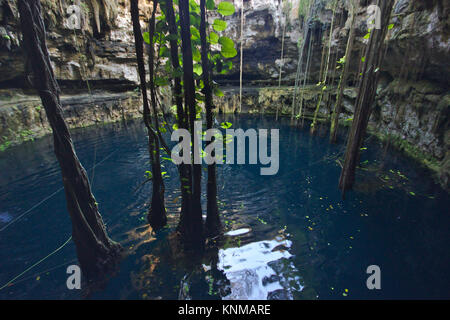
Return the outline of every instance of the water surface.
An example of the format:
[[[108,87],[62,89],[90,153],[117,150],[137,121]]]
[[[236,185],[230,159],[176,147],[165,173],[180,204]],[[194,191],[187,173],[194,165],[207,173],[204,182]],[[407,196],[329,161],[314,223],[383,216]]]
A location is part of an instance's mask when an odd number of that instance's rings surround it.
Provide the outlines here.
[[[136,190],[143,181],[148,165],[145,129],[139,121],[126,124],[116,124],[73,130],[73,137],[79,158],[88,170],[95,196],[111,237],[120,242],[130,252],[105,287],[90,297],[96,299],[317,299],[449,298],[449,196],[434,183],[430,173],[397,152],[390,150],[386,153],[380,143],[370,137],[365,141],[355,189],[343,200],[337,187],[344,144],[329,145],[326,127],[322,127],[316,136],[309,135],[307,123],[303,128],[290,126],[286,118],[277,123],[270,117],[229,116],[225,119],[233,123],[233,128],[280,128],[280,170],[276,176],[260,176],[260,165],[220,165],[218,171],[218,187],[222,220],[228,234],[209,249],[202,259],[181,259],[170,236],[177,224],[180,204],[177,169],[170,162],[164,161],[169,227],[157,234],[151,234],[145,220],[151,183]],[[54,157],[51,137],[13,147],[0,154],[0,272],[0,287],[62,245],[71,236],[71,223],[66,209],[59,168]],[[66,289],[66,267],[77,262],[73,241],[0,291],[0,299],[80,299],[80,291]],[[366,286],[366,267],[374,264],[381,267],[381,290],[368,290]]]

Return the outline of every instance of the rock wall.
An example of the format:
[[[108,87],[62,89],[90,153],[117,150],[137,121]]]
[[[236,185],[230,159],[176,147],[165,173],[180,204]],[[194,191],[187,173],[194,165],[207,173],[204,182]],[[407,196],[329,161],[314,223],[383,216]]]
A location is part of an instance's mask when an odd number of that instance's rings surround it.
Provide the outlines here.
[[[64,117],[67,123],[70,128],[83,127],[98,124],[120,121],[126,121],[138,117],[142,114],[141,101],[141,97],[136,93],[130,92],[128,93],[96,93],[93,95],[88,94],[66,95],[61,96],[61,101]],[[11,146],[26,141],[35,139],[51,133],[51,129],[46,116],[39,97],[27,95],[19,90],[0,90],[0,99],[2,102],[0,109],[0,152]]]
[[[47,30],[47,43],[55,74],[62,86],[69,88],[82,85],[84,79],[89,79],[93,86],[118,89],[121,85],[125,90],[136,86],[137,78],[134,45],[131,20],[129,12],[129,0],[41,0],[45,23]],[[30,83],[30,69],[26,64],[23,50],[20,44],[21,38],[18,13],[15,0],[0,0],[0,87],[6,88],[17,87],[28,87]],[[79,18],[80,23],[74,29],[69,20],[72,15],[67,13],[73,3],[80,9]],[[150,7],[150,1],[140,1],[143,27]]]
[[[381,78],[371,123],[381,137],[390,135],[401,141],[400,145],[416,154],[421,153],[433,158],[427,162],[438,172],[444,185],[448,186],[450,158],[449,107],[450,37],[449,2],[445,0],[397,0],[392,17],[393,28],[388,33],[386,57],[380,72]],[[132,30],[129,14],[129,0],[41,0],[48,33],[48,45],[55,72],[65,94],[81,100],[71,104],[88,106],[83,99],[86,94],[86,80],[105,100],[116,96],[112,92],[127,92],[137,88],[137,79]],[[236,13],[225,18],[229,28],[219,34],[231,37],[235,42],[239,51],[241,32],[240,22],[242,5],[245,19],[243,30],[244,112],[275,112],[277,104],[283,114],[290,114],[292,98],[292,86],[296,77],[297,63],[305,34],[304,23],[308,11],[304,0],[290,0],[290,6],[286,6],[287,1],[275,0],[227,0],[235,3]],[[18,13],[14,0],[0,0],[0,89],[29,88],[32,81],[20,44],[21,35],[18,25]],[[323,44],[328,43],[325,36],[331,25],[333,1],[311,0],[313,4],[313,15],[309,25],[313,35],[311,67],[307,77],[306,111],[311,112],[315,104],[316,94],[314,86],[317,82],[321,63]],[[324,100],[320,114],[327,116],[333,103],[334,89],[340,72],[333,63],[344,55],[350,23],[349,0],[338,1],[332,36],[331,63],[328,75],[336,80],[328,88],[331,104]],[[351,117],[363,53],[365,48],[367,28],[367,8],[371,0],[357,0],[360,6],[356,17],[356,38],[350,68],[351,73],[345,100],[343,119]],[[8,131],[24,132],[37,129],[22,114],[27,114],[39,124],[38,118],[31,111],[35,106],[25,107],[7,97],[0,100],[1,129],[0,144],[14,140]],[[214,77],[225,89],[225,97],[216,99],[216,103],[224,112],[237,109],[240,59],[239,54],[232,59],[233,69],[227,74]],[[66,11],[73,2],[82,8],[80,29],[72,30],[68,26],[70,16]],[[146,27],[152,0],[140,0],[142,27]],[[282,65],[282,88],[277,89],[280,65]],[[281,47],[283,31],[285,29],[284,56],[281,60]],[[20,112],[8,121],[4,115]],[[103,120],[118,120],[119,114]],[[132,108],[130,114],[139,115]],[[10,123],[16,123],[15,127],[8,127]],[[84,120],[77,125],[86,125]],[[210,23],[216,17],[210,16]],[[306,62],[303,58],[303,70]],[[131,107],[136,108],[137,101]]]

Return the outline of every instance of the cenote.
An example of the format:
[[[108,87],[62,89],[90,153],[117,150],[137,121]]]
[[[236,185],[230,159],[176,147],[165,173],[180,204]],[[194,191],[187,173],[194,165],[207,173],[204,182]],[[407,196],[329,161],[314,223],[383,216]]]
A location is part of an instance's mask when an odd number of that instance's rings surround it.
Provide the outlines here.
[[[92,188],[110,236],[124,247],[126,255],[105,285],[91,294],[90,299],[383,299],[449,298],[449,237],[448,194],[436,185],[429,172],[401,154],[390,149],[385,154],[383,146],[374,136],[366,136],[356,185],[343,199],[337,184],[341,168],[339,164],[345,149],[343,131],[338,144],[328,144],[328,128],[321,126],[316,135],[310,135],[308,122],[304,127],[290,125],[289,119],[282,118],[275,122],[274,117],[225,115],[217,119],[231,122],[234,128],[280,128],[280,170],[275,176],[260,176],[258,165],[219,165],[217,172],[219,208],[226,235],[208,243],[204,253],[197,258],[181,258],[169,234],[175,230],[179,214],[180,202],[178,171],[170,161],[164,161],[168,226],[156,233],[152,233],[146,219],[151,183],[141,186],[148,164],[145,128],[141,121],[119,123],[73,130],[72,134],[80,161],[87,168]],[[71,235],[71,223],[66,207],[59,168],[54,156],[52,138],[46,137],[11,148],[0,155],[0,285],[4,284],[64,244]],[[78,263],[74,243],[70,241],[58,251],[0,290],[0,299],[84,299],[82,290],[67,290],[67,266]],[[381,272],[381,290],[367,290],[368,265],[379,265]],[[206,204],[203,194],[204,212]]]
[[[278,304],[259,300],[410,300],[410,299],[450,299],[450,49],[448,15],[450,2],[442,0],[0,0],[0,300],[243,300],[243,304],[259,308]],[[214,302],[213,305],[240,306],[240,302]],[[177,310],[165,307],[164,315]],[[198,137],[202,141],[202,151],[197,148]],[[234,155],[229,143],[234,140]]]

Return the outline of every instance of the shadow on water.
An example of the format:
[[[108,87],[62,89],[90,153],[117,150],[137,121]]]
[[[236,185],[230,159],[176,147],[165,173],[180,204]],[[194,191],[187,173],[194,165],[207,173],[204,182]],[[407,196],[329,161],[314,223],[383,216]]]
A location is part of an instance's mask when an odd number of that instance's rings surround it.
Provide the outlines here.
[[[139,121],[128,123],[127,127],[117,124],[73,130],[73,136],[79,157],[88,171],[95,196],[111,237],[128,251],[117,272],[104,287],[91,295],[92,299],[302,299],[449,298],[448,208],[450,203],[448,195],[434,183],[428,172],[392,150],[382,160],[383,146],[373,138],[367,138],[362,152],[356,187],[343,201],[337,186],[344,143],[329,145],[327,127],[321,127],[315,136],[309,135],[309,122],[302,126],[290,126],[288,118],[275,122],[272,117],[223,115],[219,120],[232,122],[232,128],[280,128],[280,170],[275,176],[260,176],[260,165],[218,165],[219,208],[226,234],[219,238],[209,241],[203,254],[182,254],[175,232],[181,203],[177,169],[170,161],[162,160],[166,176],[166,203],[169,225],[157,234],[151,232],[146,220],[151,183],[140,186],[148,169],[148,152],[146,148],[145,129]],[[50,136],[9,149],[0,154],[0,240],[0,286],[59,247],[71,234],[70,220],[66,211],[59,170],[54,156]],[[66,266],[76,263],[75,247],[71,241],[63,248],[0,291],[0,299],[81,299],[81,292],[66,288]],[[381,266],[382,290],[372,291],[366,288],[366,267],[373,264]]]

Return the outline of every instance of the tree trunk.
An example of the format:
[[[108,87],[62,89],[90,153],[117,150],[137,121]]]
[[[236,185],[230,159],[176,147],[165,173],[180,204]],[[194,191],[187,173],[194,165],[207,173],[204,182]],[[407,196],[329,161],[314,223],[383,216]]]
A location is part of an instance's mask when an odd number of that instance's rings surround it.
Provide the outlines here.
[[[150,91],[153,121],[157,133],[157,137],[153,137],[152,141],[153,143],[151,152],[153,153],[152,163],[153,179],[152,204],[147,218],[153,229],[157,230],[165,226],[167,222],[166,211],[164,200],[164,196],[165,188],[162,173],[160,159],[160,140],[163,140],[160,130],[159,125],[155,87],[154,62],[154,47],[153,38],[155,27],[156,12],[158,3],[158,0],[153,0],[153,9],[149,27],[149,37],[150,41],[148,62],[149,66],[149,73]]]
[[[329,67],[329,65],[331,54],[331,48],[333,32],[334,23],[336,6],[337,6],[337,0],[334,1],[334,2],[332,19],[329,34],[329,38],[328,51],[325,65],[321,73],[323,72],[321,83],[321,90],[319,94],[318,102],[314,113],[313,122],[312,122],[310,130],[311,134],[314,134],[316,129],[317,121],[318,114],[323,97],[324,91],[326,89],[326,85]]]
[[[211,129],[213,126],[213,102],[211,82],[211,75],[208,56],[208,47],[206,35],[206,9],[205,0],[200,0],[201,18],[200,27],[201,49],[201,56],[203,71],[203,77],[205,98],[206,122],[207,129]],[[216,168],[216,163],[208,165],[207,194],[207,213],[205,229],[206,229],[206,235],[213,237],[220,234],[222,229],[219,214],[217,202],[217,191]],[[212,141],[208,143],[208,145],[213,142]]]
[[[193,63],[190,25],[189,0],[179,0],[180,21],[182,44],[183,66],[183,76],[185,103],[189,112],[189,127],[191,135],[192,146],[192,151],[195,160],[197,154],[199,159],[199,151],[195,146],[194,139],[195,131],[194,124],[196,117],[195,87],[193,73]],[[190,210],[187,211],[184,223],[180,229],[182,232],[185,242],[188,247],[196,247],[204,244],[202,221],[201,194],[201,164],[193,164],[193,169],[192,198]]]
[[[311,35],[309,39],[309,43],[307,56],[307,60],[304,75],[303,83],[301,92],[300,97],[300,104],[299,108],[298,119],[302,118],[302,127],[303,125],[303,118],[304,120],[303,111],[303,106],[304,100],[303,98],[305,90],[307,79],[308,74],[310,67],[310,61],[313,43],[313,36]]]
[[[341,112],[343,92],[347,83],[348,75],[349,68],[351,59],[355,34],[355,23],[356,11],[355,4],[352,4],[351,12],[352,16],[351,25],[344,58],[345,58],[344,64],[340,79],[339,81],[338,90],[336,101],[332,117],[330,135],[330,143],[335,143],[337,139],[337,135],[339,123],[339,116]]]
[[[242,98],[243,78],[243,38],[244,18],[244,1],[242,1],[241,13],[240,34],[240,98],[239,111],[241,114],[242,110]]]
[[[310,22],[314,4],[308,1],[308,16],[304,18],[303,25],[304,39],[302,39],[302,45],[299,51],[299,56],[297,64],[296,76],[295,81],[293,93],[292,105],[291,110],[291,122],[294,118],[295,112],[297,105],[297,94],[300,81],[301,83],[300,77],[302,66],[304,52],[304,48],[308,40],[308,36],[312,38],[312,30],[310,30]]]
[[[136,52],[141,89],[143,100],[143,113],[144,123],[148,132],[148,144],[150,161],[152,169],[152,181],[153,183],[151,205],[147,218],[150,225],[154,230],[160,230],[167,222],[166,211],[164,203],[164,184],[162,179],[159,152],[159,139],[158,135],[152,127],[152,123],[150,109],[148,101],[147,87],[143,51],[143,39],[139,19],[139,0],[131,0],[130,9],[133,25],[133,29],[135,41]],[[154,93],[153,80],[153,71],[151,68],[150,72],[151,92],[154,114],[154,118],[158,118],[155,109],[156,101]],[[149,25],[154,26],[156,8],[157,2],[154,2],[153,11]],[[149,60],[150,69],[152,65],[153,54],[150,53]],[[154,38],[150,35],[150,39]],[[155,123],[157,126],[157,119]],[[150,52],[153,52],[152,48]]]
[[[190,192],[192,184],[192,165],[181,163],[178,168],[180,177],[181,191],[181,204],[180,221],[179,226],[185,225],[186,217],[191,206],[191,192]],[[180,66],[178,52],[178,46],[176,38],[178,34],[173,5],[173,0],[166,0],[166,15],[168,24],[169,34],[173,36],[170,40],[170,51],[173,70],[179,70]],[[188,129],[188,116],[187,111],[184,110],[183,105],[183,99],[181,81],[180,77],[177,76],[173,78],[174,84],[173,90],[174,94],[177,111],[177,122],[179,128]]]
[[[339,187],[345,196],[345,191],[352,188],[355,177],[355,172],[363,139],[365,134],[375,97],[378,80],[380,74],[379,69],[384,57],[384,41],[387,32],[390,16],[394,2],[394,0],[387,0],[382,2],[381,7],[381,29],[376,29],[372,30],[366,52],[363,68],[363,76],[360,82],[358,94],[355,105],[355,112],[350,134],[348,138],[344,163],[339,182]]]
[[[279,76],[279,80],[278,87],[280,88],[281,86],[282,76],[283,58],[284,54],[284,50],[285,34],[287,21],[287,17],[285,17],[285,22],[283,27],[282,36],[282,41],[281,52],[280,63]],[[276,113],[276,120],[278,120],[279,110],[279,104],[277,104]]]
[[[53,132],[54,144],[54,151],[60,165],[66,197],[67,206],[72,222],[72,234],[76,247],[78,259],[84,275],[89,279],[100,275],[112,267],[118,260],[121,246],[109,238],[94,197],[91,191],[86,171],[78,160],[72,141],[70,133],[63,117],[59,95],[60,91],[54,76],[46,44],[45,26],[41,14],[41,8],[39,0],[19,0],[18,4],[23,40],[27,54],[34,76],[34,83],[42,101],[48,119]]]

